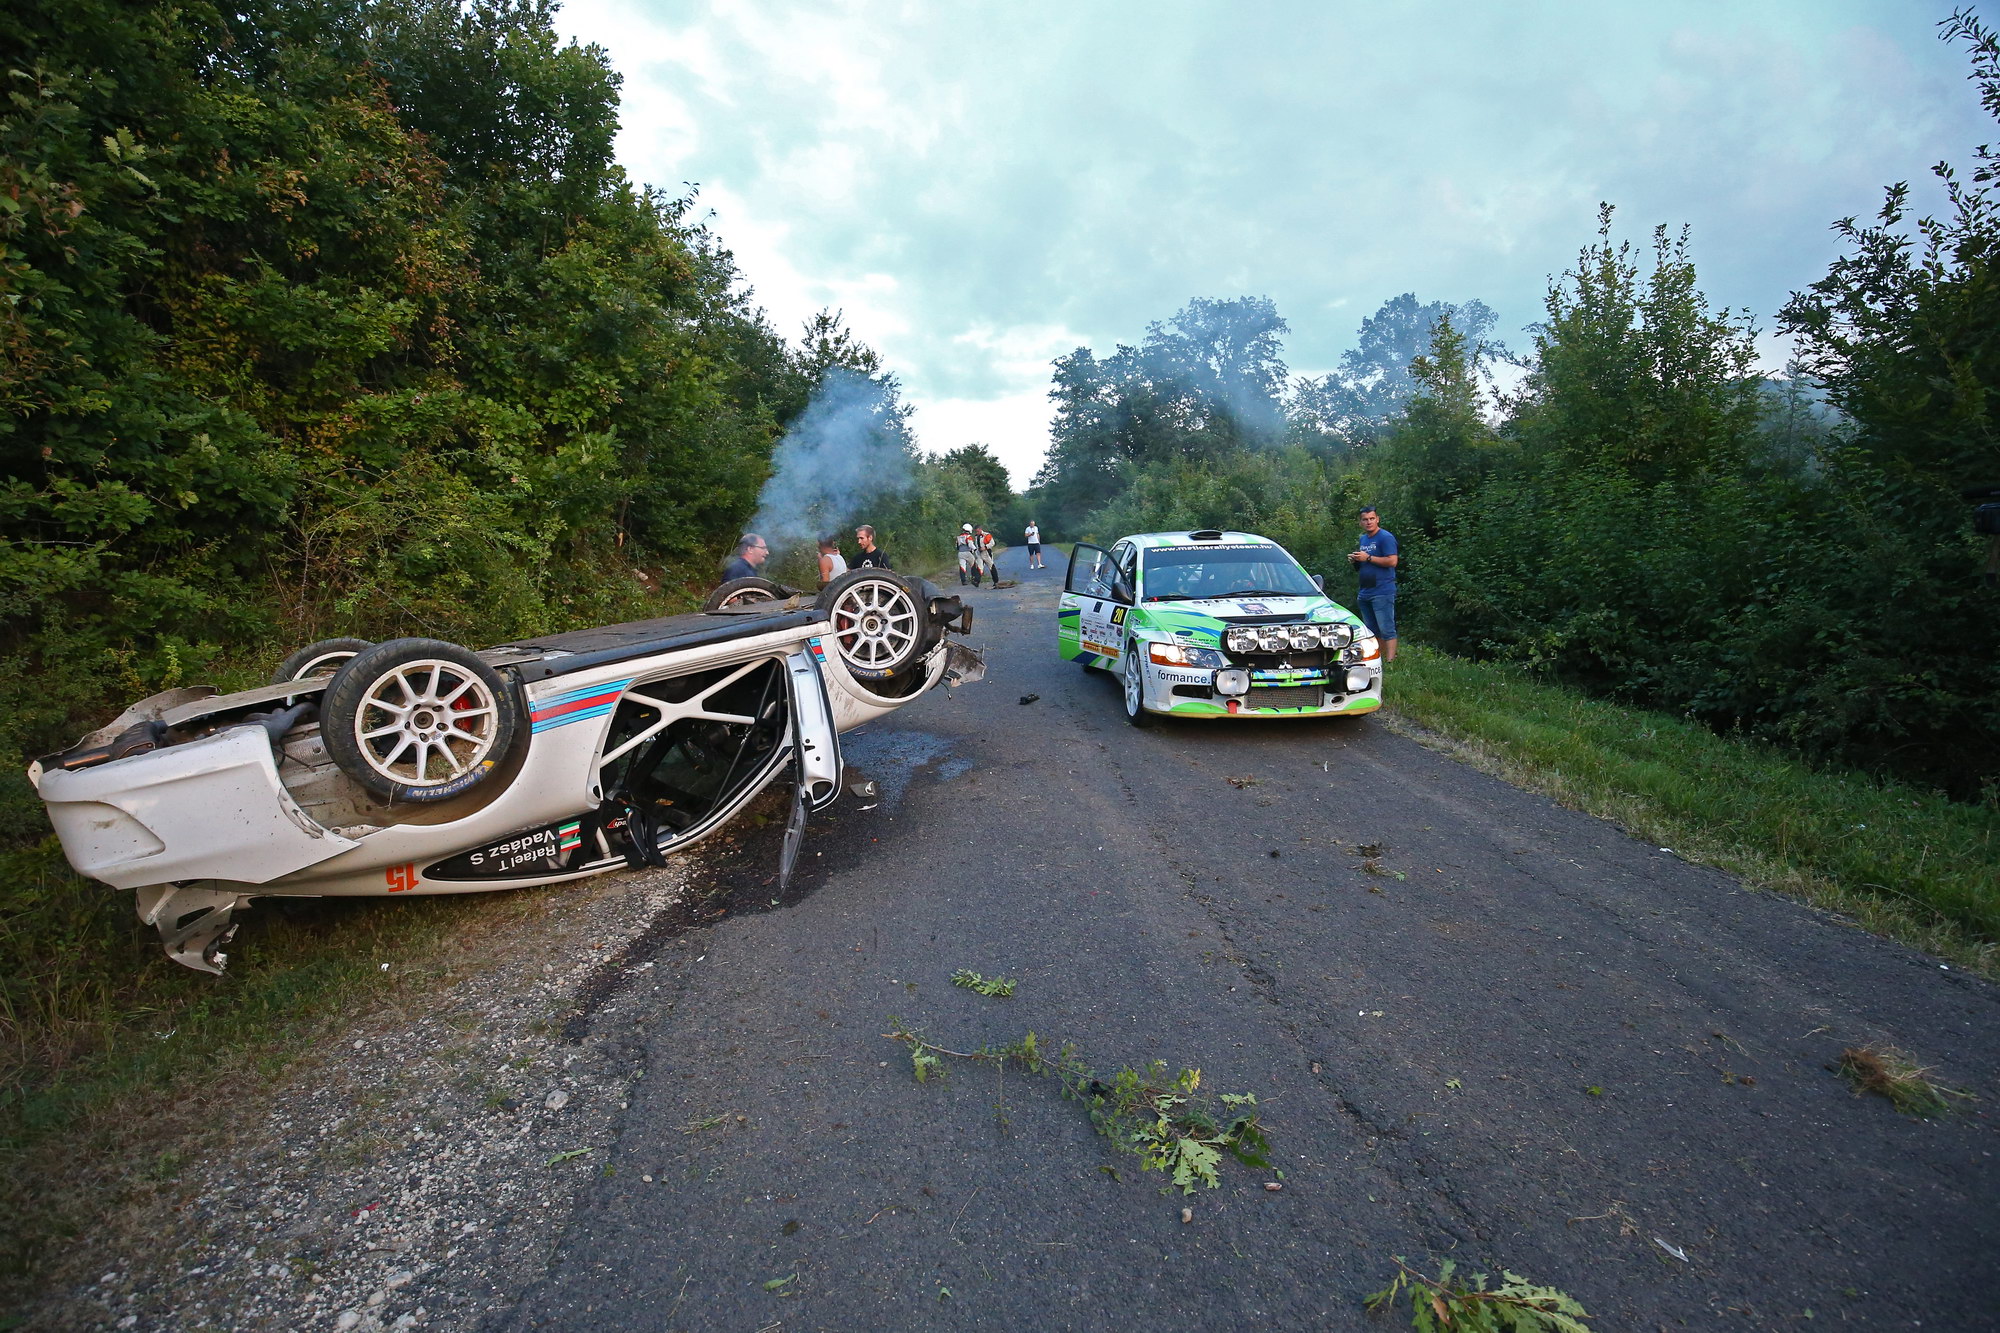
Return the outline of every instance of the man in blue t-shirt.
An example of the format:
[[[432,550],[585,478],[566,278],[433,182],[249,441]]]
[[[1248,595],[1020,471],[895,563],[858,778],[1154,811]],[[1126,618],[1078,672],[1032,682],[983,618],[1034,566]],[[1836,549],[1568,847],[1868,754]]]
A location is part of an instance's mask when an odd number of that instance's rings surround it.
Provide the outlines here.
[[[1397,644],[1395,618],[1396,570],[1399,561],[1397,539],[1381,526],[1379,515],[1373,506],[1360,510],[1362,530],[1357,549],[1347,556],[1357,568],[1359,585],[1357,610],[1365,625],[1380,640],[1383,663],[1394,661]]]

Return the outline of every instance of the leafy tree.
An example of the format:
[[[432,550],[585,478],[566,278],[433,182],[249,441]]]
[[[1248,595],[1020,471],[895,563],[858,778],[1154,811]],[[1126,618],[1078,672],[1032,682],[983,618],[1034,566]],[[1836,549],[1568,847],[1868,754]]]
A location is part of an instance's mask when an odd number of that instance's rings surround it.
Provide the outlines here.
[[[798,372],[744,294],[727,252],[686,216],[691,203],[630,187],[611,156],[617,84],[599,52],[562,44],[538,3],[248,4],[25,0],[0,14],[10,70],[0,118],[0,424],[0,751],[59,744],[102,698],[179,682],[208,663],[334,632],[502,637],[632,605],[623,562],[702,563],[748,512]],[[0,804],[33,829],[40,818],[17,778]]]
[[[1414,370],[1417,361],[1431,353],[1436,329],[1448,321],[1465,342],[1466,361],[1476,371],[1483,371],[1494,361],[1511,359],[1505,345],[1491,336],[1498,317],[1484,303],[1474,299],[1461,305],[1433,302],[1419,305],[1413,293],[1404,293],[1387,301],[1359,327],[1357,346],[1344,352],[1338,369],[1317,379],[1302,378],[1291,387],[1287,412],[1297,439],[1349,448],[1381,440],[1421,387]]]
[[[1071,531],[1122,487],[1129,468],[1171,458],[1216,458],[1237,449],[1275,444],[1283,432],[1282,390],[1287,376],[1280,339],[1288,329],[1269,298],[1247,297],[1226,300],[1195,299],[1168,321],[1151,323],[1140,347],[1120,345],[1103,360],[1085,347],[1057,360],[1050,396],[1055,405],[1049,456],[1035,481],[1036,503],[1053,530]]]
[[[2000,383],[2000,298],[2000,202],[1993,183],[2000,174],[2000,151],[1982,145],[1969,184],[1946,162],[1933,169],[1947,191],[1948,216],[1909,219],[1908,183],[1892,184],[1872,226],[1842,218],[1834,228],[1850,247],[1818,282],[1792,298],[1781,313],[1780,326],[1797,337],[1801,364],[1823,385],[1830,401],[1858,425],[1854,445],[1876,467],[1945,508],[1946,492],[1963,486],[2000,484],[2000,433],[1993,406]],[[1942,24],[1944,35],[1968,46],[1983,106],[2000,120],[2000,40],[1967,9]]]
[[[1118,378],[1135,358],[1132,348],[1121,346],[1109,361],[1101,361],[1086,346],[1056,360],[1050,397],[1054,404],[1048,455],[1034,482],[1034,492],[1054,531],[1074,531],[1089,512],[1109,500],[1122,485],[1121,468],[1144,451],[1144,407]]]
[[[1362,473],[1374,487],[1374,500],[1405,545],[1435,532],[1442,508],[1449,500],[1475,489],[1490,473],[1498,456],[1498,442],[1484,415],[1483,393],[1474,368],[1475,348],[1446,315],[1440,317],[1431,334],[1429,353],[1412,359],[1408,374],[1417,388],[1391,426],[1386,443],[1363,462]]]
[[[1982,554],[1958,489],[2000,484],[2000,432],[1993,406],[2000,391],[2000,198],[2000,152],[1982,145],[1968,183],[1948,162],[1933,169],[1946,190],[1947,215],[1910,219],[1907,183],[1891,185],[1873,224],[1842,218],[1834,227],[1849,247],[1819,280],[1786,304],[1779,323],[1797,339],[1799,359],[1851,426],[1824,454],[1824,477],[1808,515],[1812,559],[1799,561],[1791,596],[1809,596],[1838,634],[1813,654],[1816,717],[1901,764],[1939,775],[1963,795],[1983,785],[1991,800],[2000,776],[2000,613],[1979,578]],[[2000,40],[1967,9],[1940,24],[1942,38],[1964,44],[1985,111],[2000,120]]]
[[[882,368],[880,354],[865,344],[845,325],[843,312],[823,308],[807,322],[801,336],[800,369],[810,387],[818,387],[833,368],[839,367],[867,376],[880,375]]]
[[[977,516],[969,516],[990,526],[999,523],[1006,512],[1013,495],[1010,477],[1005,467],[984,443],[972,443],[947,452],[941,459],[942,464],[963,473],[980,502]]]
[[[1698,287],[1686,229],[1671,237],[1663,224],[1654,230],[1652,270],[1641,280],[1635,247],[1611,239],[1613,208],[1600,206],[1598,241],[1581,252],[1577,265],[1548,287],[1546,320],[1534,330],[1535,358],[1514,408],[1513,432],[1533,453],[1550,454],[1574,464],[1607,463],[1645,481],[1729,471],[1739,464],[1759,415],[1753,326],[1746,313],[1712,310]]]
[[[1171,447],[1182,453],[1217,453],[1231,448],[1270,442],[1281,432],[1283,423],[1279,398],[1287,376],[1280,337],[1289,330],[1269,297],[1244,297],[1231,300],[1194,299],[1166,323],[1150,325],[1141,354],[1141,372],[1145,382],[1159,398],[1179,437]]]
[[[1824,392],[1801,363],[1793,359],[1779,376],[1767,376],[1760,386],[1760,420],[1757,451],[1753,462],[1791,476],[1803,478],[1819,475],[1830,452],[1846,437],[1846,419],[1828,403]]]

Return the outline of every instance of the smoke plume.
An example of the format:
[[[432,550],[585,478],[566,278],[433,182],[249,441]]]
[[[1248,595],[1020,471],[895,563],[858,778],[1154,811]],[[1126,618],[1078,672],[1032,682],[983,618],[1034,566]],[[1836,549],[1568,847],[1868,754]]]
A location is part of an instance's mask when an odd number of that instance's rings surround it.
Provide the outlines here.
[[[837,366],[829,370],[809,404],[773,451],[773,472],[760,491],[757,513],[749,529],[765,537],[775,554],[825,535],[841,534],[848,525],[870,522],[869,506],[905,491],[913,481],[912,463],[893,386]]]

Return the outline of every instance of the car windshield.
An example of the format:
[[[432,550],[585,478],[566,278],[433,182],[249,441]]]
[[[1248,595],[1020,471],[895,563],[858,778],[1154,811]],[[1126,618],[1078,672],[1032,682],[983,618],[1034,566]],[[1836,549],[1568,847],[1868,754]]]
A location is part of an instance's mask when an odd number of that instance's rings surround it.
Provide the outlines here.
[[[1320,591],[1284,549],[1270,545],[1205,545],[1149,549],[1142,556],[1142,602],[1206,599],[1236,596],[1317,596]]]

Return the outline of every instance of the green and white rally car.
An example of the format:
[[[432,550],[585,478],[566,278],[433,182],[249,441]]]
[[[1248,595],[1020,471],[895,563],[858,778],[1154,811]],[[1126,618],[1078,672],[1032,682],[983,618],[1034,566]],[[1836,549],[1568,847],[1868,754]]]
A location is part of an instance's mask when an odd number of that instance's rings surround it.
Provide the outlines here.
[[[1320,716],[1371,712],[1381,705],[1380,644],[1352,613],[1333,602],[1282,546],[1256,535],[1228,530],[1127,535],[1107,550],[1086,544],[1075,545],[1060,603],[1058,640],[1061,657],[1115,673],[1122,683],[1126,715],[1136,725],[1145,725],[1153,712],[1192,717]]]

